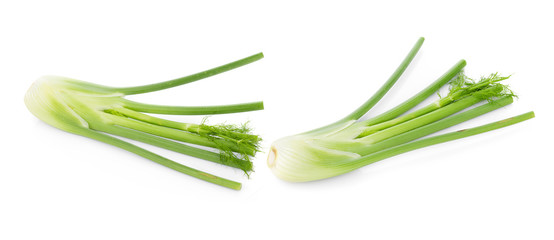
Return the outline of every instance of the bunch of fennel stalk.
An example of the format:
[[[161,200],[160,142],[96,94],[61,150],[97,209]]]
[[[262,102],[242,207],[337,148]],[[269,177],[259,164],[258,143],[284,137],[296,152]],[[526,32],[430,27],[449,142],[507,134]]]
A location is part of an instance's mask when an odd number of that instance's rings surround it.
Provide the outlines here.
[[[493,74],[478,81],[467,78],[462,72],[466,64],[465,59],[458,62],[434,82],[404,102],[384,113],[365,120],[358,120],[364,115],[385,95],[400,77],[421,47],[424,39],[420,38],[393,74],[377,92],[361,106],[343,119],[329,125],[307,132],[279,139],[272,144],[267,161],[268,165],[276,176],[284,180],[295,182],[303,182],[328,178],[346,173],[378,161],[413,150],[486,132],[508,126],[534,117],[534,113],[530,112],[510,118],[477,127],[434,136],[426,137],[431,134],[479,116],[512,103],[514,95],[507,87],[499,82],[508,78]],[[448,95],[414,111],[406,113],[436,92],[446,83],[451,83]],[[482,102],[486,102],[476,107],[469,108]]]
[[[64,77],[52,76],[45,76],[34,82],[27,92],[24,99],[27,107],[37,118],[59,129],[103,142],[123,149],[190,176],[236,190],[241,189],[241,183],[223,178],[183,165],[111,135],[127,138],[198,158],[218,163],[243,170],[247,174],[252,171],[252,161],[249,159],[259,151],[260,137],[252,134],[250,128],[245,124],[238,126],[226,124],[211,126],[204,123],[198,124],[177,122],[156,117],[145,113],[180,115],[203,115],[220,114],[262,110],[263,103],[259,102],[214,106],[170,106],[146,104],[125,99],[125,96],[162,90],[189,83],[240,67],[263,58],[263,54],[259,53],[209,70],[184,77],[148,85],[132,87],[109,87]],[[208,147],[203,149],[193,145]],[[192,144],[188,145],[181,142]]]

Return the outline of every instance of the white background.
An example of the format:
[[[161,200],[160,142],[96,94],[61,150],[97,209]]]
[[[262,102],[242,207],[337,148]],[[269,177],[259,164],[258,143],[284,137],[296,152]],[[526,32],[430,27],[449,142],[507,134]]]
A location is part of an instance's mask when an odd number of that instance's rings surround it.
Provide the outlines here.
[[[1,1],[0,6],[0,79],[2,83],[2,153],[0,161],[0,239],[405,239],[554,239],[554,159],[552,155],[552,72],[554,48],[553,15],[547,1],[279,1],[269,2],[215,1]],[[264,151],[255,158],[255,172],[249,180],[239,171],[155,148],[148,148],[166,157],[243,183],[242,191],[233,191],[195,179],[114,147],[55,129],[41,122],[28,112],[23,103],[23,95],[34,80],[43,75],[56,74],[113,86],[131,86],[171,79],[211,68],[262,51],[266,58],[243,68],[171,90],[132,97],[145,102],[176,105],[209,105],[265,100],[265,111],[211,117],[212,122],[239,122],[250,120],[256,131],[264,137]],[[280,137],[308,130],[340,119],[367,99],[388,78],[420,35],[426,37],[426,42],[409,69],[373,112],[381,112],[404,100],[434,80],[461,58],[468,60],[466,74],[477,77],[496,71],[514,76],[508,82],[520,97],[514,104],[451,129],[470,127],[534,110],[537,118],[501,130],[404,154],[335,178],[310,183],[292,184],[277,179],[265,165],[266,155],[271,142]],[[170,117],[182,121],[199,122],[202,117]]]

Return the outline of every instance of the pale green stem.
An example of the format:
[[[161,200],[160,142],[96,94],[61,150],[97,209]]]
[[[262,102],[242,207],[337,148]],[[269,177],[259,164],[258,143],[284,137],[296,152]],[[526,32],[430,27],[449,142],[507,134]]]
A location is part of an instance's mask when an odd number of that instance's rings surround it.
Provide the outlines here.
[[[499,121],[476,127],[457,131],[415,141],[389,148],[363,157],[353,162],[347,163],[348,165],[356,166],[352,169],[355,169],[382,160],[407,152],[434,145],[467,137],[498,129],[505,127],[530,119],[534,117],[534,112],[530,112],[523,114]]]
[[[241,169],[245,171],[252,171],[252,162],[242,160],[237,158],[233,159],[222,158],[221,154],[210,151],[197,148],[176,142],[149,134],[126,128],[119,126],[109,125],[105,125],[97,126],[93,129],[142,142],[176,152],[213,162]]]
[[[229,132],[222,131],[218,132],[209,131],[209,128],[201,125],[195,124],[178,122],[159,118],[127,109],[123,107],[120,107],[107,110],[107,112],[114,111],[114,114],[118,115],[118,114],[144,122],[160,126],[181,130],[202,135],[214,135],[221,138],[234,142],[238,144],[240,142],[244,139],[251,138],[255,137],[257,140],[257,136],[244,133],[227,131]]]
[[[370,135],[381,130],[394,126],[407,121],[413,119],[431,112],[440,108],[452,102],[453,100],[449,98],[445,98],[438,100],[433,103],[415,111],[401,116],[390,120],[366,127],[363,131],[358,137],[359,138]],[[366,121],[362,123],[367,124]]]
[[[122,107],[114,108],[105,111],[109,112],[113,111],[116,115],[120,114],[130,118],[160,126],[182,130],[194,133],[200,133],[200,126],[197,124],[185,123],[168,120],[152,116],[138,112]]]
[[[241,190],[241,183],[226,179],[201,171],[188,167],[163,157],[137,146],[114,137],[89,129],[77,127],[74,129],[68,131],[94,139],[120,148],[136,154],[157,163],[180,172],[205,181],[236,190]]]
[[[114,122],[113,124],[133,129],[162,137],[203,146],[215,148],[225,147],[235,152],[242,153],[253,156],[256,151],[254,147],[242,146],[219,139],[209,139],[200,135],[178,130],[176,129],[160,126],[123,117],[110,114],[106,114],[109,119]]]
[[[116,92],[122,93],[126,95],[130,95],[151,92],[166,89],[193,82],[199,80],[212,76],[234,69],[248,64],[254,62],[263,58],[263,53],[259,53],[248,57],[214,68],[191,75],[184,77],[179,78],[172,80],[146,85],[133,87],[115,88],[112,89]]]
[[[260,110],[264,110],[263,102],[260,101],[256,102],[227,105],[207,106],[170,106],[149,104],[141,103],[125,99],[122,99],[122,102],[126,108],[137,111],[147,113],[163,114],[172,115],[205,115],[222,114],[243,112]]]
[[[456,77],[456,75],[460,73],[466,64],[466,60],[460,60],[446,72],[434,82],[426,88],[410,98],[404,102],[384,113],[363,122],[367,125],[372,125],[386,121],[397,117],[411,109],[426,99],[430,96],[435,93],[444,85]]]
[[[320,128],[312,130],[304,134],[309,134],[328,131],[329,130],[333,130],[338,126],[340,126],[344,123],[353,120],[357,120],[365,114],[378,102],[382,99],[382,98],[392,87],[395,84],[402,74],[407,68],[410,63],[415,57],[424,42],[424,38],[419,38],[408,54],[394,72],[380,89],[375,92],[372,97],[350,114],[342,119],[336,122]]]
[[[355,151],[357,153],[364,156],[376,152],[389,148],[397,146],[428,135],[469,120],[505,106],[510,104],[514,101],[512,97],[508,96],[485,104],[469,110],[437,121],[410,131],[400,134],[377,143]]]
[[[366,137],[360,138],[360,141],[373,144],[394,136],[431,123],[453,114],[471,106],[483,100],[472,96],[469,96],[458,101],[448,105],[429,113],[419,117],[412,119],[408,121],[391,127],[372,134]]]
[[[426,127],[441,119],[453,114],[483,100],[470,96],[459,101],[442,108],[436,110],[427,114],[393,126],[389,128],[376,132],[371,135],[361,138],[349,139],[340,139],[336,140],[332,139],[320,139],[314,140],[314,143],[322,147],[344,151],[357,153],[363,156],[384,145],[388,147],[395,145],[387,145],[390,139],[397,139],[397,136],[402,135],[402,139],[409,139],[405,135],[409,133],[414,129],[418,129]],[[388,142],[384,144],[383,142]]]

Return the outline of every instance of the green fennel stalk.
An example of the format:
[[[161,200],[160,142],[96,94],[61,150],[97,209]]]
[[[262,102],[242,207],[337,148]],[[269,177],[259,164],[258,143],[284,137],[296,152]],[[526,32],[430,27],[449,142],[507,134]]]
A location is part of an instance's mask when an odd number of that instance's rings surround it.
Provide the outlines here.
[[[252,134],[250,128],[245,124],[237,126],[225,124],[215,125],[184,123],[158,118],[144,113],[183,115],[203,115],[220,114],[262,110],[263,103],[259,102],[214,106],[175,106],[155,105],[127,100],[125,96],[162,90],[189,83],[243,66],[263,58],[263,54],[259,53],[231,63],[188,76],[154,84],[132,87],[110,87],[63,77],[53,76],[43,77],[34,82],[25,95],[25,104],[34,115],[43,121],[57,128],[116,146],[175,170],[206,181],[237,190],[241,189],[240,183],[197,170],[180,164],[108,134],[138,141],[184,154],[240,169],[248,174],[252,169],[251,157],[259,151],[260,137]],[[208,151],[193,145],[203,146],[213,149]]]
[[[482,115],[512,103],[514,95],[508,87],[500,82],[509,78],[494,74],[475,80],[466,77],[462,71],[466,64],[464,60],[459,61],[433,83],[407,100],[390,110],[366,120],[360,120],[386,93],[399,78],[419,50],[424,40],[420,38],[393,74],[377,92],[363,104],[349,115],[334,123],[311,131],[279,139],[272,144],[267,163],[277,177],[288,181],[299,182],[328,178],[349,172],[372,163],[400,154],[428,146],[482,133],[511,125],[534,117],[533,111],[512,118],[473,128],[426,138],[425,137],[431,134]],[[438,91],[445,83],[450,85],[449,93],[432,103],[406,113]]]

